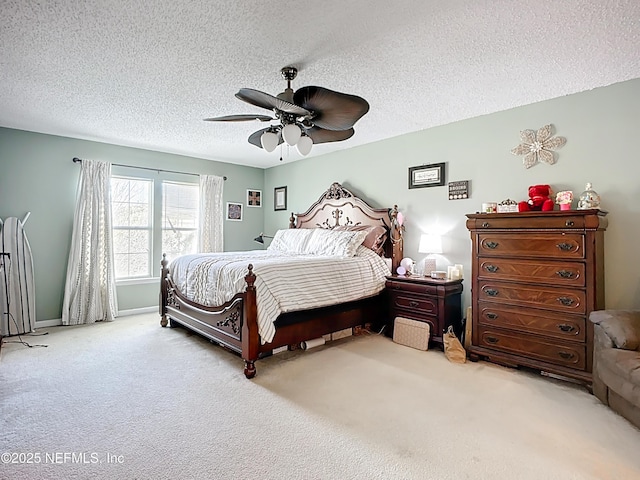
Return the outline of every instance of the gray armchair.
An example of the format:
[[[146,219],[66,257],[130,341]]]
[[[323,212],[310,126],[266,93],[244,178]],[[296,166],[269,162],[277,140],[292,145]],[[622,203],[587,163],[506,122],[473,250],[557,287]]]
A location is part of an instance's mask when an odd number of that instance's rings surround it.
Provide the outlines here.
[[[602,402],[640,428],[640,311],[620,310],[601,310],[591,312],[589,319],[594,323],[593,392]]]

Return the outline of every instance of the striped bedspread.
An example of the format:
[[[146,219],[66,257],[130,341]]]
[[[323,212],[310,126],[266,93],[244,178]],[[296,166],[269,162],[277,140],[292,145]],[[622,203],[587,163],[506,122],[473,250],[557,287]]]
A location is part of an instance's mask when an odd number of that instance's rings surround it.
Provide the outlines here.
[[[366,298],[378,294],[385,287],[385,276],[390,274],[389,269],[383,260],[368,248],[360,246],[354,257],[305,255],[267,251],[230,252],[186,255],[173,260],[169,266],[170,274],[181,293],[194,302],[208,306],[221,305],[246,288],[245,278],[249,262],[254,265],[258,318],[258,327],[262,343],[268,343],[273,339],[275,332],[274,322],[281,313],[314,308]]]

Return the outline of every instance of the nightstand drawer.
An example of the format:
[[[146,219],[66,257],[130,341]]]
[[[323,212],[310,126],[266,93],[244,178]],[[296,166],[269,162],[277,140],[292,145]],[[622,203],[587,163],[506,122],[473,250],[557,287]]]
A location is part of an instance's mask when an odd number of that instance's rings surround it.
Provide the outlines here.
[[[418,315],[435,315],[437,311],[437,301],[423,296],[411,295],[407,295],[395,292],[392,292],[391,296],[392,298],[392,305],[394,310],[403,310],[411,312]]]
[[[386,285],[386,289],[392,292],[412,292],[423,295],[427,294],[437,296],[438,289],[438,285],[431,285],[427,284],[423,281],[420,283],[413,279],[417,278],[415,277],[406,277],[412,281],[409,281],[387,280]],[[422,279],[427,277],[417,277]]]

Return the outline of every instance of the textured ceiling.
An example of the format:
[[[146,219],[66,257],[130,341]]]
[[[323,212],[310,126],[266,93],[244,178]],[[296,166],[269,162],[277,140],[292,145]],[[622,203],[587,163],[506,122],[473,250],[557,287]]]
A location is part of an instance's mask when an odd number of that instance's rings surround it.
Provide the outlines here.
[[[292,86],[317,85],[366,98],[371,110],[355,126],[356,133],[350,140],[314,146],[310,157],[464,119],[640,77],[640,0],[447,0],[395,1],[331,0],[316,1],[160,0],[140,2],[110,0],[0,0],[0,126],[110,143],[266,168],[280,163],[280,148],[270,154],[246,142],[249,135],[265,125],[257,122],[215,123],[201,121],[206,117],[244,113],[270,113],[234,98],[241,86],[277,95],[286,85],[278,70],[291,64],[300,70]],[[295,148],[283,149],[284,162],[301,159]]]

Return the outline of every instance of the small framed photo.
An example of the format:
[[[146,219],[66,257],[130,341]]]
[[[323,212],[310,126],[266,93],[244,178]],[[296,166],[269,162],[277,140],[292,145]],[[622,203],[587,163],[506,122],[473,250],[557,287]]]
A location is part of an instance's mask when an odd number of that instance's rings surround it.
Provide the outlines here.
[[[287,208],[287,186],[279,187],[274,188],[274,211],[284,210],[288,209]]]
[[[424,165],[409,168],[409,182],[408,189],[438,186],[443,186],[445,183],[445,163],[438,163],[434,164]]]
[[[243,207],[243,203],[226,202],[226,219],[232,221],[242,221]]]
[[[248,189],[247,192],[247,202],[246,200],[247,207],[262,207],[262,192],[259,190]]]

